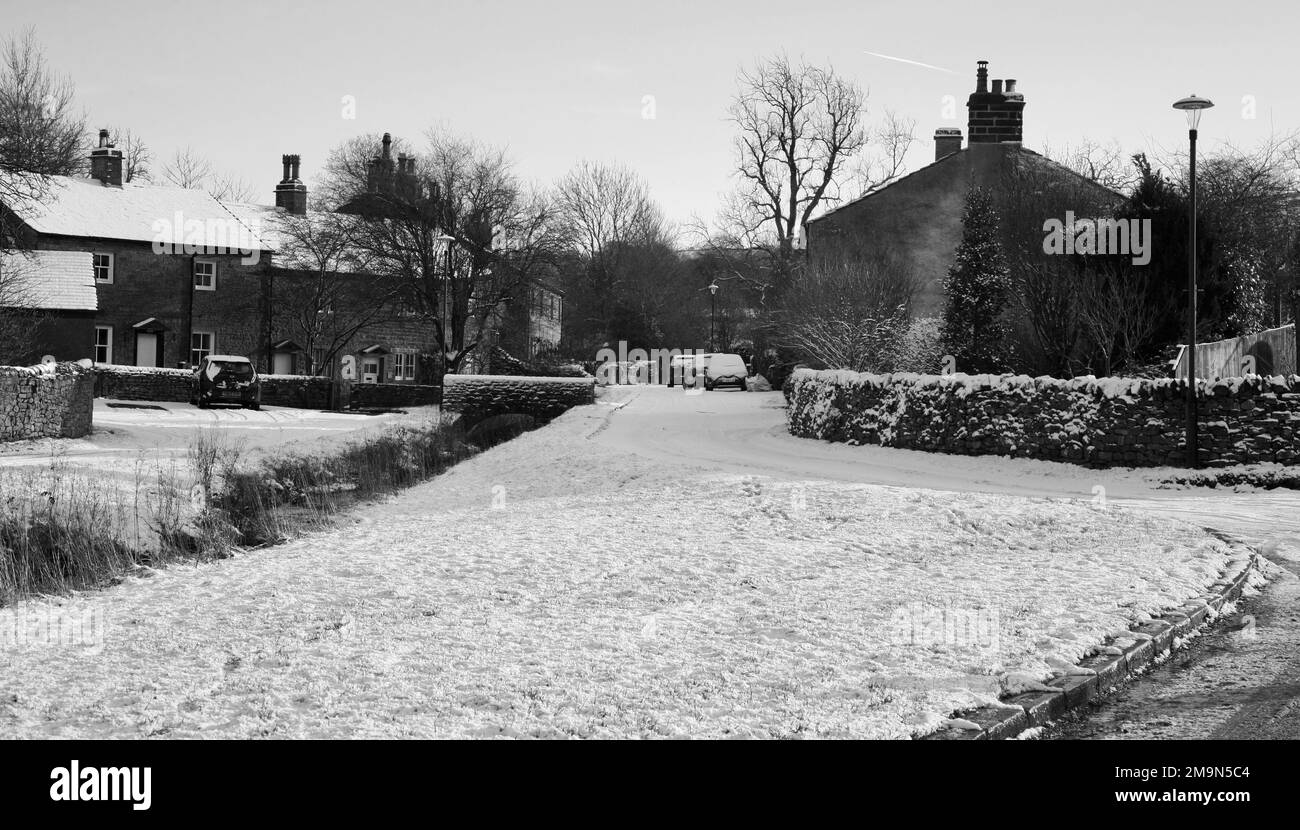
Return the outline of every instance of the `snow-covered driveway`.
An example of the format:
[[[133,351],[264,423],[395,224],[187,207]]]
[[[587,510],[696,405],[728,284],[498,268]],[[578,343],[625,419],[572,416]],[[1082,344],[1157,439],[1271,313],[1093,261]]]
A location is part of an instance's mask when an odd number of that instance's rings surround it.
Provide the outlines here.
[[[1044,678],[1133,620],[1193,596],[1216,578],[1227,559],[1225,545],[1190,527],[1114,506],[862,484],[845,475],[801,475],[788,457],[774,476],[761,460],[773,437],[750,442],[727,439],[770,417],[779,396],[722,392],[686,397],[677,389],[618,390],[628,404],[586,406],[384,503],[360,509],[349,526],[221,563],[169,569],[63,604],[64,619],[93,621],[99,634],[90,646],[51,643],[60,610],[31,602],[0,621],[0,735],[90,737],[472,737],[485,736],[904,737],[933,729],[950,711],[996,697],[1000,679]],[[853,464],[820,459],[818,472]]]

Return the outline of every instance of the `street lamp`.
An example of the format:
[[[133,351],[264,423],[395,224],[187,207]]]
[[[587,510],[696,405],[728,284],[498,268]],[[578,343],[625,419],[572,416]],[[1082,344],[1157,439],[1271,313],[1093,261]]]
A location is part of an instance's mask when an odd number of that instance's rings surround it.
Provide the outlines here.
[[[711,299],[710,328],[710,352],[716,351],[715,344],[716,297],[719,287],[713,280],[708,287],[710,293]]]
[[[452,246],[456,241],[455,237],[444,233],[434,239],[445,247],[446,263],[443,278],[443,284],[440,299],[440,321],[441,327],[440,336],[443,341],[440,345],[443,352],[443,365],[445,366],[447,358],[447,351],[450,344],[447,332],[449,313],[449,296],[452,266]]]
[[[1212,101],[1194,94],[1174,102],[1173,108],[1185,111],[1189,128],[1190,159],[1189,164],[1189,192],[1190,202],[1189,219],[1188,292],[1188,345],[1186,405],[1186,438],[1188,467],[1199,468],[1198,436],[1198,406],[1196,382],[1197,266],[1197,248],[1196,147],[1198,128],[1202,110],[1213,107]]]

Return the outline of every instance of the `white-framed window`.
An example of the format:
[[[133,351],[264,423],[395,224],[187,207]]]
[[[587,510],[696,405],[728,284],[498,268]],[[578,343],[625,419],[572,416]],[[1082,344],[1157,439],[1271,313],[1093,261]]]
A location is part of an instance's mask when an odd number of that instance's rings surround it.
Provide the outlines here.
[[[415,353],[407,352],[399,352],[394,354],[394,379],[399,380],[415,380]]]
[[[94,362],[98,364],[111,364],[113,360],[113,326],[95,326]]]
[[[211,332],[194,331],[191,336],[191,345],[190,364],[196,366],[205,357],[213,353],[215,340],[215,335]]]
[[[93,253],[93,265],[95,283],[108,284],[114,283],[114,255],[110,253]]]
[[[216,262],[211,260],[194,260],[194,286],[196,290],[216,291],[217,267]]]

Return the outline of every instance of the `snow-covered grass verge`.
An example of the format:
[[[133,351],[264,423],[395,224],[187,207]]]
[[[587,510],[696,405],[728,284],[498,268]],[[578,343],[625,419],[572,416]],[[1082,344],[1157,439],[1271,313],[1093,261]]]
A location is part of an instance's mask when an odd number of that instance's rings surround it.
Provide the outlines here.
[[[349,526],[220,563],[155,572],[105,593],[71,601],[104,625],[97,649],[33,640],[0,645],[11,669],[0,682],[0,733],[20,737],[912,737],[936,729],[951,713],[994,701],[1009,678],[1048,679],[1130,625],[1203,593],[1229,560],[1226,545],[1196,529],[1117,508],[1098,511],[1089,504],[810,481],[784,482],[657,462],[591,441],[617,409],[582,407],[394,498],[355,514]],[[15,631],[68,611],[34,604],[18,610]]]
[[[413,485],[438,474],[477,451],[459,431],[437,417],[422,423],[395,423],[377,430],[353,434],[347,442],[312,443],[248,457],[241,443],[220,430],[196,431],[184,463],[171,458],[151,466],[139,457],[132,480],[124,482],[93,469],[79,468],[54,455],[47,466],[0,469],[0,605],[25,596],[89,589],[111,584],[142,566],[157,567],[178,561],[228,557],[234,548],[277,543],[310,529],[326,526],[339,511]]]

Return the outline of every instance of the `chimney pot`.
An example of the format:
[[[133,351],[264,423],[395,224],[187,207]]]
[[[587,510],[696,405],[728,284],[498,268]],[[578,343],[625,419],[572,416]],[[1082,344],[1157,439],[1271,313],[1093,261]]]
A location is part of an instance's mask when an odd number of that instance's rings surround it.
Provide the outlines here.
[[[382,144],[382,157],[385,159],[389,159],[391,155],[390,149],[392,140],[390,133],[385,132],[383,135]]]
[[[1024,96],[1016,91],[1016,81],[1012,79],[993,79],[991,94],[987,87],[987,61],[979,61],[978,88],[968,99],[968,140],[970,147],[980,143],[1022,142],[1023,124]]]
[[[108,141],[109,133],[108,129],[100,129],[99,134],[99,145],[90,151],[90,177],[101,182],[105,186],[121,187],[123,183],[123,152]]]
[[[976,92],[981,93],[987,92],[988,69],[987,71],[988,61],[984,60],[977,61],[977,85]]]
[[[277,207],[284,209],[287,213],[295,215],[305,215],[307,211],[307,189],[299,178],[300,155],[295,154],[286,154],[281,156],[284,169],[284,178],[277,186],[275,190],[275,202]]]
[[[935,145],[935,162],[962,149],[962,131],[957,128],[941,128],[936,130],[934,135]]]

